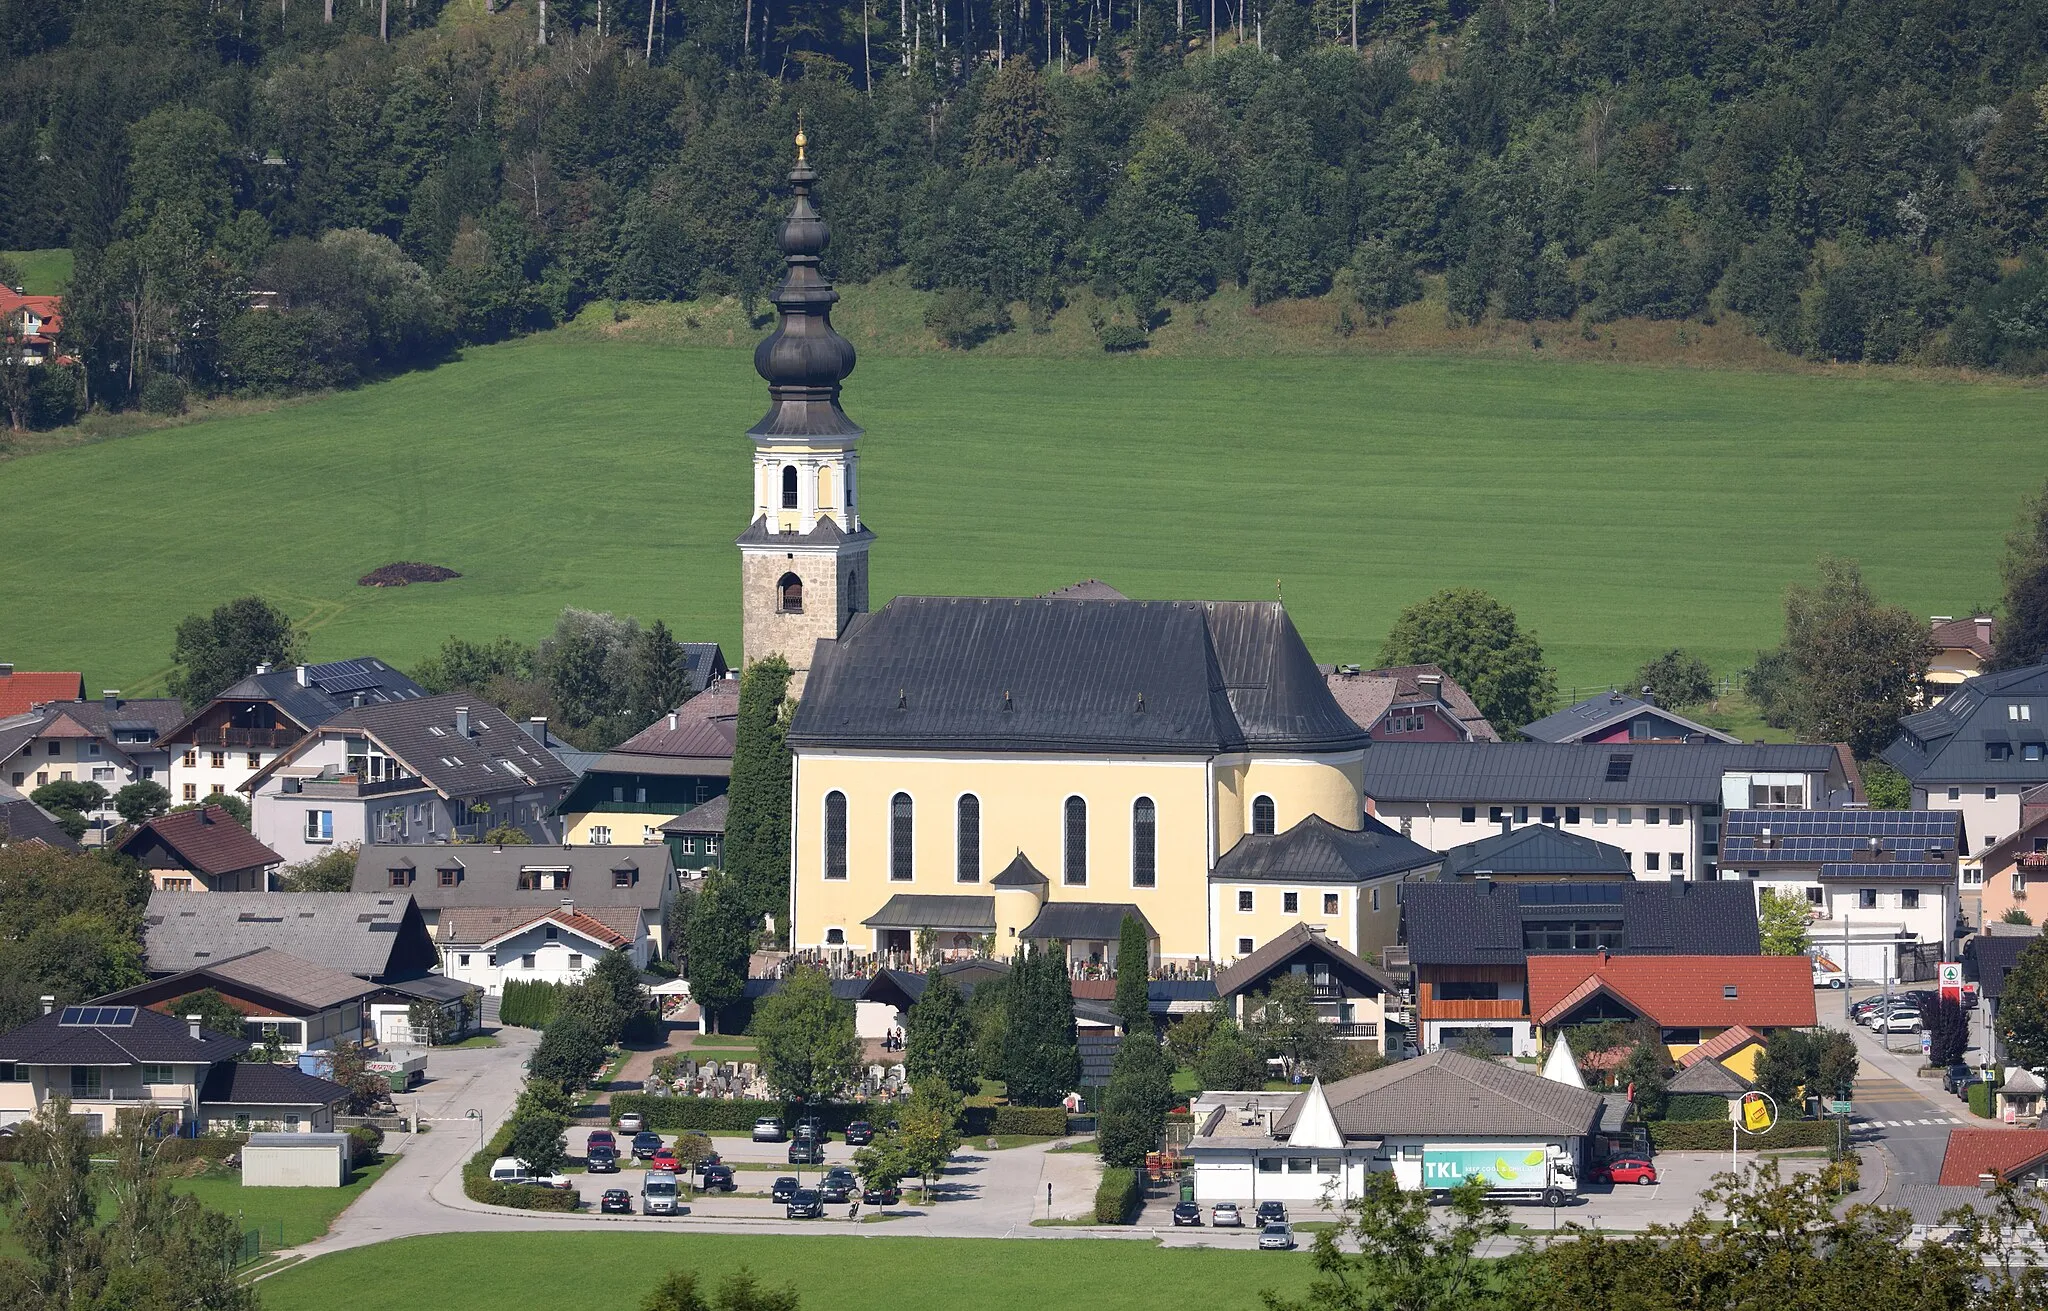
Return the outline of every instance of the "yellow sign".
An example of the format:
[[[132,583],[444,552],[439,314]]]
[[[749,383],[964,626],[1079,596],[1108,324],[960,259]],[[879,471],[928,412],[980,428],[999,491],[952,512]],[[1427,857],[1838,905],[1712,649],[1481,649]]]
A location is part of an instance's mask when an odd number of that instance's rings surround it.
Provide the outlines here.
[[[1758,1134],[1766,1132],[1773,1126],[1773,1116],[1771,1106],[1768,1100],[1760,1094],[1752,1093],[1746,1095],[1741,1101],[1742,1125],[1747,1132]]]

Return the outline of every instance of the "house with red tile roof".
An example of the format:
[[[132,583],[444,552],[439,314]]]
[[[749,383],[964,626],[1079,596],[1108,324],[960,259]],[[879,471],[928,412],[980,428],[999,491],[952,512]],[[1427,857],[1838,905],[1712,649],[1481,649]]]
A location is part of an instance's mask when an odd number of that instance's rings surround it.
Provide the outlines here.
[[[1951,1130],[1938,1181],[1940,1186],[1977,1187],[1997,1179],[2013,1182],[2048,1179],[2048,1129],[2023,1129],[1962,1128]]]
[[[613,950],[627,950],[636,968],[644,968],[655,951],[655,941],[644,912],[634,907],[612,905],[580,908],[566,896],[558,907],[467,907],[444,910],[437,926],[445,976],[499,996],[508,982],[574,983],[588,975],[602,956]]]
[[[83,675],[78,671],[42,672],[17,670],[13,664],[0,662],[0,719],[23,714],[49,702],[84,700],[85,690]]]
[[[271,872],[282,863],[282,856],[256,838],[219,805],[205,805],[164,815],[140,824],[118,847],[120,852],[133,858],[149,873],[154,888],[161,891],[212,892],[268,892]]]
[[[1817,1022],[1809,961],[1804,956],[1652,956],[1597,954],[1528,957],[1529,1017],[1540,1030],[1554,1031],[1588,1023],[1649,1021],[1659,1026],[1669,1053],[1675,1060],[1741,1026],[1765,1039],[1779,1029],[1813,1027]],[[1753,1078],[1758,1044],[1724,1039],[1733,1049],[1719,1062],[1745,1078]]]
[[[1350,718],[1380,741],[1429,742],[1499,741],[1499,735],[1464,688],[1435,663],[1363,670],[1353,664],[1322,667],[1332,696]]]
[[[60,297],[25,295],[0,285],[0,333],[20,338],[23,362],[37,366],[52,361],[62,364],[70,362],[69,357],[58,354],[58,337],[62,328],[62,303]]]

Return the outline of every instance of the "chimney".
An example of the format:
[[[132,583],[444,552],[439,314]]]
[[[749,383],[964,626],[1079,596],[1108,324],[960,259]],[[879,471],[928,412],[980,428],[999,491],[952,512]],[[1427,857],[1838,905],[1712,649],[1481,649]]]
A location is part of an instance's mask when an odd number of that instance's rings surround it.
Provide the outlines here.
[[[1656,695],[1650,687],[1645,686],[1640,689],[1640,700],[1646,704],[1652,706],[1658,705]]]
[[[547,739],[547,716],[530,716],[526,724],[526,732],[537,742],[545,747]]]
[[[192,1039],[197,1040],[201,1039],[201,1016],[194,1014],[190,1014],[183,1017],[187,1022],[189,1034]]]
[[[1947,616],[1937,615],[1931,617],[1931,628],[1938,628],[1953,621],[1953,616]]]
[[[11,677],[14,672],[14,665],[10,662],[0,662],[0,677]]]
[[[198,812],[199,822],[203,825],[210,825],[214,822],[209,807],[201,807]]]
[[[1417,682],[1420,693],[1434,702],[1442,703],[1442,676],[1434,674],[1418,675]]]
[[[1974,622],[1978,641],[1988,645],[1992,640],[1993,621],[1992,617],[1979,615],[1974,618]]]
[[[56,998],[52,995],[46,994],[40,997],[42,1013],[46,1015],[54,1011]]]
[[[271,663],[267,661],[260,661],[255,668],[255,674],[260,675],[268,674],[272,668]]]
[[[360,691],[352,693],[351,700],[351,708],[361,708],[364,703],[364,694]]]
[[[121,692],[117,689],[103,689],[102,695],[103,705],[106,710],[112,711],[118,708]]]
[[[454,727],[457,734],[466,738],[470,735],[470,726],[469,707],[461,706],[455,709]]]
[[[1610,694],[1610,705],[1620,705],[1624,699],[1621,693],[1616,689],[1611,689]]]
[[[301,686],[308,686],[307,666],[303,664],[296,665],[296,682]]]
[[[575,910],[574,900],[571,898],[562,898],[560,904],[561,908],[564,913],[573,914]]]
[[[676,712],[672,711],[667,714],[667,725],[669,731],[675,731],[678,726],[678,716]]]

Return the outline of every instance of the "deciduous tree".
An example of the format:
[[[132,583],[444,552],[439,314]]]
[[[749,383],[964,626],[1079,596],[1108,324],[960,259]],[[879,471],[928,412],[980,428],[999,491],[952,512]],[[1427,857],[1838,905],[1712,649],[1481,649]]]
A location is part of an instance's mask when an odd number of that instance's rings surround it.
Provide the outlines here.
[[[1147,1154],[1162,1145],[1166,1114],[1173,1101],[1172,1072],[1150,1027],[1125,1035],[1119,1047],[1099,1110],[1098,1125],[1098,1148],[1105,1163],[1111,1166],[1142,1167]]]
[[[1308,976],[1290,973],[1276,978],[1265,992],[1251,996],[1245,1003],[1249,1036],[1257,1050],[1281,1060],[1285,1078],[1297,1081],[1334,1055],[1336,1041],[1331,1026],[1320,1017]]]
[[[2021,951],[2005,982],[2005,991],[1997,1010],[1996,1023],[2010,1063],[2030,1068],[2048,1065],[2048,936],[2037,938]]]
[[[1879,604],[1854,561],[1825,556],[1817,562],[1818,586],[1795,584],[1787,590],[1783,681],[1777,685],[1772,707],[1806,741],[1847,743],[1859,759],[1870,757],[1898,734],[1897,720],[1910,710],[1921,689],[1934,650],[1924,624],[1905,608]]]
[[[114,809],[125,824],[138,824],[167,813],[170,805],[170,793],[161,785],[147,778],[127,784],[114,794],[113,801]]]
[[[1446,589],[1405,609],[1397,619],[1378,655],[1383,665],[1436,664],[1468,691],[1482,712],[1504,736],[1549,713],[1555,702],[1555,679],[1534,636],[1521,627],[1513,611],[1485,592],[1469,588]]]
[[[1369,1172],[1359,1195],[1344,1205],[1338,1224],[1317,1233],[1312,1255],[1316,1273],[1306,1294],[1289,1299],[1269,1290],[1263,1296],[1268,1311],[1352,1311],[1363,1306],[1385,1311],[1489,1311],[1514,1305],[1481,1250],[1486,1243],[1507,1233],[1510,1224],[1505,1209],[1485,1202],[1486,1184],[1474,1180],[1449,1191],[1447,1211],[1440,1215],[1432,1208],[1429,1192],[1402,1189],[1390,1171]]]
[[[227,687],[253,673],[259,664],[286,665],[298,660],[299,639],[287,614],[259,596],[245,596],[222,604],[206,616],[190,615],[177,626],[171,656],[170,692],[192,706],[201,706]]]
[[[1781,956],[1805,955],[1811,945],[1809,909],[1803,897],[1766,888],[1760,893],[1759,914],[1763,954]]]
[[[1938,999],[1923,1011],[1923,1026],[1929,1045],[1928,1064],[1945,1067],[1959,1060],[1969,1045],[1969,1021],[1959,1002],[1943,997]]]
[[[244,1013],[235,1007],[216,989],[205,988],[175,999],[167,1009],[168,1014],[181,1018],[197,1015],[203,1029],[226,1037],[239,1039],[244,1036]]]
[[[339,843],[317,856],[285,866],[276,875],[279,890],[296,893],[349,891],[353,884],[360,843]]]
[[[546,1026],[528,1066],[533,1077],[552,1080],[565,1089],[587,1088],[604,1059],[604,1044],[583,1018],[573,1015],[559,1015]]]
[[[1710,701],[1716,696],[1712,670],[1701,658],[1680,648],[1673,648],[1645,663],[1636,672],[1636,689],[1649,689],[1661,705],[1676,709],[1683,709]]]
[[[830,979],[823,970],[809,967],[795,969],[783,979],[780,987],[756,1006],[752,1030],[760,1049],[763,1074],[770,1086],[784,1097],[803,1102],[818,1102],[840,1091],[858,1075],[861,1050],[855,1027],[853,1004],[834,998]]]

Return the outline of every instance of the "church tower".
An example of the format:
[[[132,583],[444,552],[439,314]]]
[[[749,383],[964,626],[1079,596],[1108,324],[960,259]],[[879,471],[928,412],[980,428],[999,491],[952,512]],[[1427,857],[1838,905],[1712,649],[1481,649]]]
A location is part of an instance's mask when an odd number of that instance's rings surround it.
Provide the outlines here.
[[[839,297],[818,269],[830,232],[810,199],[816,175],[805,158],[806,137],[800,130],[791,182],[795,201],[778,237],[787,273],[772,298],[780,317],[774,332],[755,349],[755,369],[769,384],[770,409],[748,433],[754,444],[753,520],[737,542],[742,554],[743,659],[748,662],[780,653],[795,672],[791,695],[799,694],[818,640],[839,637],[854,614],[868,610],[867,553],[873,538],[859,515],[858,441],[863,432],[839,407],[840,387],[855,365],[855,347],[831,327],[830,309]]]

